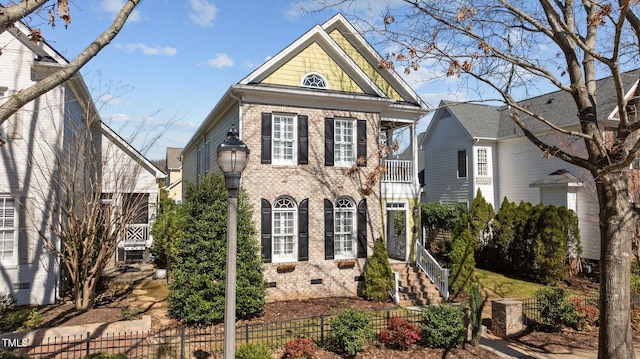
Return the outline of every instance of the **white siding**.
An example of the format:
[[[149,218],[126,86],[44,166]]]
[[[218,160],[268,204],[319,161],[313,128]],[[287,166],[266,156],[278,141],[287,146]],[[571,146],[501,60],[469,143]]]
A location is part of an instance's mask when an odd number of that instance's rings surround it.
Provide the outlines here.
[[[63,130],[62,112],[64,103],[65,89],[61,86],[51,91],[23,107],[19,112],[22,123],[21,136],[11,138],[0,150],[0,193],[11,195],[19,201],[19,258],[18,265],[0,268],[0,292],[12,292],[20,304],[49,304],[55,301],[58,284],[59,267],[53,256],[49,255],[35,229],[46,231],[41,210],[46,207],[44,201],[48,194],[54,161],[53,156],[61,146]],[[0,58],[0,87],[6,88],[9,95],[27,87],[34,83],[32,69],[34,54],[21,42],[8,32],[0,33],[0,46],[3,52]],[[37,115],[37,121],[32,120]],[[54,243],[56,238],[51,238]]]
[[[498,173],[500,178],[500,198],[506,197],[511,201],[516,203],[522,200],[535,204],[540,203],[557,205],[572,206],[569,202],[570,197],[576,197],[574,210],[578,213],[581,240],[583,249],[582,257],[590,259],[599,259],[600,247],[600,232],[598,222],[598,203],[591,175],[583,169],[571,165],[554,157],[542,158],[542,152],[524,137],[500,142],[498,148],[499,152],[498,159],[500,166]],[[542,189],[528,186],[529,184],[560,169],[566,169],[583,181],[583,186],[572,189],[563,188],[563,194],[560,189],[552,190],[548,188]],[[562,148],[579,154],[581,148],[577,146],[573,148]],[[552,143],[559,143],[556,137],[548,137],[544,139]]]
[[[471,175],[472,171],[472,142],[470,136],[457,120],[447,117],[442,117],[437,123],[425,148],[425,189],[427,202],[440,202],[448,204],[466,203],[470,204],[473,199]],[[457,155],[459,150],[465,150],[467,155],[467,178],[458,178],[457,171]]]
[[[470,166],[474,184],[472,195],[474,199],[478,189],[480,190],[484,199],[497,211],[501,203],[501,199],[497,197],[498,179],[497,172],[498,164],[496,150],[496,143],[493,141],[478,141],[473,148]],[[487,168],[488,174],[484,176],[478,175],[478,149],[486,150],[487,158]]]

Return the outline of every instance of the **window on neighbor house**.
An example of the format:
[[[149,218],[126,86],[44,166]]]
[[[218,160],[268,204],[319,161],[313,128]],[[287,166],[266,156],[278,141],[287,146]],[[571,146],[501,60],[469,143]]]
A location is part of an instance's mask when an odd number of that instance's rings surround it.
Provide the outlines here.
[[[457,152],[457,170],[458,178],[466,178],[467,176],[467,161],[466,150],[461,150]]]
[[[0,138],[5,140],[9,138],[22,138],[22,114],[21,110],[18,110],[5,121],[0,127]],[[0,105],[1,105],[8,100],[9,94],[8,88],[4,87],[0,87]]]
[[[640,157],[636,156],[633,161],[632,164],[632,169],[640,169]]]
[[[334,236],[335,240],[334,245],[334,255],[336,259],[345,258],[356,258],[356,232],[355,234],[356,222],[355,218],[356,212],[356,208],[354,203],[351,199],[344,197],[339,197],[335,205],[334,212]]]
[[[261,136],[261,164],[289,165],[304,165],[308,164],[308,116],[299,114],[286,114],[268,113],[262,113]]]
[[[273,240],[272,244],[273,252],[273,262],[293,261],[297,260],[296,251],[296,239],[297,235],[296,226],[296,218],[297,206],[293,199],[289,197],[280,197],[273,204],[272,226]]]
[[[355,120],[351,119],[335,119],[334,126],[334,165],[344,167],[352,166],[356,162],[355,153],[355,149],[356,145],[355,140]]]
[[[309,73],[303,78],[302,83],[301,85],[305,87],[322,88],[328,88],[327,82],[323,76],[317,73]]]
[[[204,144],[204,166],[203,173],[208,173],[210,169],[210,162],[211,144],[209,139],[207,139]]]
[[[362,120],[339,118],[325,118],[325,166],[331,166],[348,167],[356,164],[359,166],[366,166],[367,152],[367,144],[366,121]]]
[[[9,264],[16,264],[16,253],[15,249],[16,245],[17,228],[16,212],[16,202],[14,198],[6,195],[0,195],[0,264],[6,265]]]
[[[477,171],[478,176],[488,176],[488,158],[487,154],[488,150],[485,148],[478,148],[477,151]]]

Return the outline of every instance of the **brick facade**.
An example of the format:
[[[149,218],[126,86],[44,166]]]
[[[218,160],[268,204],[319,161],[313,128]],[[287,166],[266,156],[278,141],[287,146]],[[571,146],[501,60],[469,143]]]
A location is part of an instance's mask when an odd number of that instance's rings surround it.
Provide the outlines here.
[[[356,296],[361,284],[365,258],[352,259],[355,265],[351,268],[339,268],[338,264],[342,260],[325,260],[324,235],[324,198],[334,202],[339,196],[348,196],[357,203],[366,198],[368,214],[367,219],[367,255],[371,256],[374,239],[382,236],[382,224],[379,191],[364,198],[359,192],[365,174],[371,172],[378,163],[376,152],[378,147],[380,116],[376,113],[372,113],[257,104],[253,103],[242,103],[242,139],[251,150],[250,162],[243,173],[242,186],[247,191],[254,210],[253,218],[259,233],[261,220],[260,214],[261,198],[273,203],[279,196],[287,195],[298,203],[307,198],[309,202],[309,260],[289,263],[295,265],[295,269],[282,272],[283,263],[265,263],[265,281],[270,284],[267,293],[267,301],[299,299],[314,297]],[[281,166],[261,163],[260,153],[261,139],[261,116],[262,112],[291,113],[308,116],[309,165]],[[368,158],[366,167],[361,167],[362,171],[360,178],[352,178],[347,173],[347,168],[324,166],[324,119],[328,117],[345,117],[367,121],[367,146]],[[256,239],[260,244],[260,235]]]

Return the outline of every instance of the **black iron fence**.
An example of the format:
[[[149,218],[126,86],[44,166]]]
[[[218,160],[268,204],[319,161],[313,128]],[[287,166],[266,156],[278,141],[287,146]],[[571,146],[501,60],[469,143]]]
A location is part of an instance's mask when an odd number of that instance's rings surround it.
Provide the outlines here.
[[[193,328],[183,327],[167,329],[158,331],[112,334],[93,337],[89,332],[85,335],[49,338],[36,338],[30,343],[15,343],[19,347],[11,349],[28,354],[35,358],[83,358],[91,354],[100,352],[116,354],[122,353],[131,358],[216,358],[223,350],[224,335],[222,325],[204,328]],[[269,323],[247,323],[236,327],[236,342],[238,346],[247,343],[259,344],[274,349],[281,347],[290,340],[299,336],[309,338],[320,344],[325,344],[331,330],[331,314]],[[388,319],[395,316],[403,318],[414,324],[418,323],[423,315],[419,312],[398,308],[371,312],[372,316],[371,324],[375,331],[379,331],[387,326]]]
[[[538,300],[535,298],[529,298],[527,299],[521,299],[522,304],[523,318],[525,326],[537,323],[542,323],[542,316],[539,309]],[[576,298],[580,300],[586,304],[595,304],[597,307],[599,304],[599,296],[595,295],[584,295],[580,296],[576,295],[571,295],[570,298]],[[631,305],[640,308],[640,296],[631,296]]]

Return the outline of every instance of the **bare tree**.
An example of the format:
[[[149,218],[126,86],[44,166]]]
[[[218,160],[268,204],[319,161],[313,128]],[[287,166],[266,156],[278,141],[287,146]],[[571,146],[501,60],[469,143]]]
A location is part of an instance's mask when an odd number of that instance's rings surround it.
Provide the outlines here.
[[[0,108],[0,125],[26,104],[68,80],[115,38],[124,25],[127,19],[141,0],[127,0],[114,20],[111,26],[94,40],[74,59],[58,70],[29,87],[11,96]],[[67,27],[70,22],[70,16],[68,0],[21,0],[23,1],[11,2],[5,6],[0,5],[0,33],[6,31],[19,21],[36,12],[44,12],[49,9],[47,16],[52,26],[55,20],[56,15],[64,21]],[[41,29],[32,29],[30,40],[36,42],[44,41]],[[0,48],[0,57],[2,52]]]
[[[131,239],[143,241],[138,245],[144,246],[154,209],[152,204],[157,198],[157,186],[153,165],[101,121],[91,99],[66,105],[80,110],[77,118],[65,118],[63,125],[57,122],[55,113],[59,108],[52,103],[41,106],[52,113],[41,113],[38,119],[39,123],[27,137],[39,138],[28,147],[7,145],[7,150],[16,151],[15,157],[28,157],[29,166],[28,203],[22,203],[29,221],[27,230],[36,231],[45,248],[58,259],[68,283],[76,309],[83,310],[93,308],[99,281],[107,264],[112,261],[119,244]],[[45,132],[64,132],[64,138],[48,136]],[[63,127],[63,131],[51,131],[57,127]],[[154,142],[161,133],[150,139]],[[76,121],[79,117],[87,121]],[[50,125],[43,125],[47,121],[51,121]],[[39,101],[46,102],[46,96]]]
[[[460,77],[468,87],[467,91],[476,91],[486,99],[498,100],[511,107],[511,118],[527,138],[547,157],[554,156],[589,172],[594,180],[600,208],[601,259],[599,358],[634,358],[630,322],[630,266],[632,242],[637,212],[630,198],[628,188],[629,167],[640,148],[640,122],[637,118],[640,87],[633,87],[637,78],[624,71],[637,67],[640,39],[639,4],[634,0],[603,1],[541,0],[458,0],[403,0],[394,2],[375,18],[355,15],[361,28],[370,31],[370,37],[385,42],[391,50],[378,66],[382,68],[391,68],[401,63],[406,74],[416,73],[436,77]],[[553,116],[526,106],[522,100],[541,93],[541,89],[550,87],[568,94],[576,105],[575,122],[579,129],[571,130],[557,123]],[[596,79],[610,76],[615,91],[618,123],[613,141],[607,142],[599,121],[609,114],[599,113]],[[553,143],[539,136],[541,125],[547,131],[555,131],[575,143],[581,143],[582,151],[576,152]],[[348,11],[357,9],[358,3],[349,0],[321,2],[320,9],[339,5]]]

